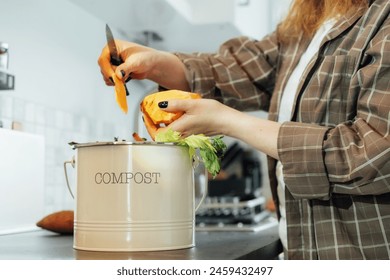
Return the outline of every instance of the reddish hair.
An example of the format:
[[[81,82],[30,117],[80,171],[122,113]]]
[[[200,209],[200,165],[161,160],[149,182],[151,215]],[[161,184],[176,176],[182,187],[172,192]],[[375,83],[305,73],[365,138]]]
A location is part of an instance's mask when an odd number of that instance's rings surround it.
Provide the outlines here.
[[[340,14],[344,14],[350,11],[356,11],[361,8],[368,8],[368,4],[369,0],[294,0],[287,16],[278,27],[279,34],[282,40],[286,40],[288,41],[301,35],[307,37],[311,37],[319,27],[325,20]]]

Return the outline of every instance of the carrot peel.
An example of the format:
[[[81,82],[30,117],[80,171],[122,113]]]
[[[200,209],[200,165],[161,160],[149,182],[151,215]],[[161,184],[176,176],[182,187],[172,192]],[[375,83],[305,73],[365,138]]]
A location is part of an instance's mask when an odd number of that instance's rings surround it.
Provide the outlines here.
[[[116,101],[121,109],[126,115],[128,111],[128,109],[126,97],[126,89],[124,84],[123,81],[118,78],[115,74],[111,75],[115,85],[115,95]]]

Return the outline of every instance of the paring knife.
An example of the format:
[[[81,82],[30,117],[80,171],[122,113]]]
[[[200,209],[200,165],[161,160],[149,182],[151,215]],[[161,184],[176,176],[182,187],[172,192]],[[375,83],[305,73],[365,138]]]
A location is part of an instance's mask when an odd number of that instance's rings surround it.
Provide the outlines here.
[[[106,35],[107,43],[110,53],[111,64],[117,66],[123,63],[123,61],[120,57],[118,53],[113,34],[107,23],[106,25]],[[128,97],[129,93],[126,84],[125,83],[126,94]]]

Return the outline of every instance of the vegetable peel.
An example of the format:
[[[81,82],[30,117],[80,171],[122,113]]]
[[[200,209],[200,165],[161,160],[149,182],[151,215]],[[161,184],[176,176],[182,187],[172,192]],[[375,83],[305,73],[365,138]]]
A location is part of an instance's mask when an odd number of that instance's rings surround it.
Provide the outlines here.
[[[128,110],[127,102],[126,97],[126,89],[124,84],[123,81],[118,78],[115,73],[112,76],[113,82],[114,80],[115,90],[115,95],[116,101],[119,106],[124,113],[127,114]]]

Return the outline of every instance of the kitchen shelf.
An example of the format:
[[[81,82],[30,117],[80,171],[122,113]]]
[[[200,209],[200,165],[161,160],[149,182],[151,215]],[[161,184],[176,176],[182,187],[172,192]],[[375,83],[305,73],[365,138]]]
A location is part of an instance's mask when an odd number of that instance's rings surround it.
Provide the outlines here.
[[[15,87],[15,76],[10,73],[6,70],[2,69],[0,69],[0,90],[13,90]]]

